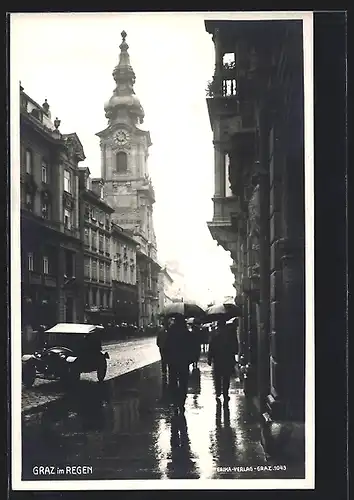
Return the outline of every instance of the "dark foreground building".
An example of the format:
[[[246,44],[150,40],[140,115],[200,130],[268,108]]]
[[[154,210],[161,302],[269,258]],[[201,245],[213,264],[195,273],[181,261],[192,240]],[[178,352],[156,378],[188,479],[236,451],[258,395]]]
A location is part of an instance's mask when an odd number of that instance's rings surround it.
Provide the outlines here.
[[[21,307],[22,329],[25,341],[32,330],[38,330],[41,325],[50,326],[60,321],[73,322],[83,321],[84,305],[84,295],[82,247],[79,231],[78,164],[85,159],[83,148],[76,134],[61,134],[59,130],[60,120],[51,121],[49,106],[46,100],[41,107],[24,92],[21,86],[20,91],[20,125],[21,211],[20,216],[21,238]]]
[[[232,254],[237,300],[244,310],[239,331],[241,349],[249,366],[246,393],[257,407],[262,425],[263,442],[268,452],[275,454],[281,449],[302,456],[304,451],[305,393],[304,370],[305,318],[304,301],[304,101],[302,21],[205,21],[206,30],[212,35],[215,48],[215,73],[208,87],[207,105],[214,137],[215,157],[215,187],[213,219],[208,225],[213,238]]]

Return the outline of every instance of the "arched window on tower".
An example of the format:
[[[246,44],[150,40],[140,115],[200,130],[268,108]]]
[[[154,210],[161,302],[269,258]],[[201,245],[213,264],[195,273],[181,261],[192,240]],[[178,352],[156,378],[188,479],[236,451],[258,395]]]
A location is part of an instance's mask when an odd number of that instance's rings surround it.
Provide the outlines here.
[[[116,171],[121,173],[122,172],[126,172],[127,170],[127,155],[125,152],[121,151],[116,154]]]

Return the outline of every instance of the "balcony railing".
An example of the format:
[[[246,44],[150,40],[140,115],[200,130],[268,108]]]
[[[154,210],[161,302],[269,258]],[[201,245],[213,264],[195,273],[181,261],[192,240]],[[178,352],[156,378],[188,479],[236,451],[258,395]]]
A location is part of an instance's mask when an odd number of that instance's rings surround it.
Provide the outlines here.
[[[42,283],[42,277],[41,273],[36,272],[32,271],[30,271],[29,274],[29,283],[32,284],[41,285]]]
[[[214,212],[213,221],[218,222],[226,221],[226,222],[230,223],[232,216],[237,215],[240,211],[240,206],[239,199],[235,196],[231,196],[227,197],[217,197],[213,199],[214,205]]]
[[[57,285],[57,278],[54,276],[45,275],[44,278],[44,285],[48,287],[56,287]]]
[[[49,287],[56,287],[57,285],[57,277],[53,275],[49,274],[44,274],[33,271],[29,271],[29,284],[34,285],[43,285]]]

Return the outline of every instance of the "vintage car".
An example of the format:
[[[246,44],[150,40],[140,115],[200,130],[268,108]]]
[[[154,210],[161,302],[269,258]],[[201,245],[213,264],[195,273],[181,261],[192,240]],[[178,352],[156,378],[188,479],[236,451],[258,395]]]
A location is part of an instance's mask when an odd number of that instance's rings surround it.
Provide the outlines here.
[[[103,381],[106,375],[107,369],[107,360],[109,356],[108,352],[103,353],[101,339],[103,328],[102,326],[86,324],[63,323],[59,323],[43,333],[43,347],[32,354],[27,354],[22,356],[22,379],[24,386],[28,387],[32,386],[36,378],[53,379],[60,379],[64,382],[70,384],[79,380],[81,373],[88,373],[93,371],[97,371],[97,378],[99,382]]]

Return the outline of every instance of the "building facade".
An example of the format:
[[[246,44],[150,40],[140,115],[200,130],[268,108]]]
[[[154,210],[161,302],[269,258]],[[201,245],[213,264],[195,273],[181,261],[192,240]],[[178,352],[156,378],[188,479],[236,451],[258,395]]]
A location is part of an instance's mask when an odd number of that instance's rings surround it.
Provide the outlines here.
[[[159,311],[161,312],[165,306],[173,302],[173,279],[170,275],[166,267],[162,267],[159,276]]]
[[[171,260],[167,262],[165,267],[168,273],[172,280],[172,283],[169,288],[169,294],[170,298],[173,302],[189,300],[186,287],[185,281],[185,277],[183,273],[180,268],[179,262]]]
[[[85,321],[95,323],[113,322],[113,310],[111,252],[111,216],[113,209],[104,201],[103,190],[103,183],[101,179],[91,179],[90,171],[87,167],[80,169],[80,233],[83,249],[85,294]]]
[[[302,21],[205,21],[206,31],[212,35],[215,48],[215,73],[208,87],[207,105],[214,137],[215,161],[214,219],[208,223],[211,234],[231,255],[233,262],[231,269],[235,277],[236,300],[242,307],[243,313],[240,325],[240,347],[249,365],[246,393],[256,406],[260,416],[263,443],[268,452],[276,454],[280,448],[304,457],[305,388],[304,363],[304,168],[304,130]]]
[[[112,262],[112,280],[113,302],[113,310],[116,324],[126,323],[138,326],[139,322],[139,309],[137,279],[137,243],[134,239],[131,233],[114,223],[112,223],[112,236],[111,240]]]
[[[80,168],[80,228],[84,254],[85,309],[85,320],[92,323],[106,324],[137,323],[138,317],[137,310],[138,304],[136,280],[136,250],[137,244],[130,234],[111,220],[113,208],[106,203],[104,193],[104,181],[99,178],[91,178],[89,168]]]
[[[112,96],[105,106],[105,111],[108,122],[108,128],[96,134],[100,138],[101,156],[101,172],[105,185],[105,198],[114,210],[112,218],[115,223],[124,229],[131,231],[138,244],[137,249],[136,271],[138,288],[139,314],[139,326],[145,326],[151,323],[156,323],[158,312],[158,275],[160,267],[157,261],[157,253],[156,240],[153,223],[153,205],[155,201],[155,195],[148,169],[149,148],[151,144],[150,134],[139,126],[144,120],[144,111],[134,91],[135,74],[131,66],[125,32],[122,32],[122,40],[119,62],[113,72],[116,87]]]
[[[20,99],[21,209],[20,214],[21,236],[21,245],[22,331],[36,330],[42,325],[50,326],[60,321],[79,322],[83,320],[84,305],[83,300],[83,269],[82,248],[79,230],[79,162],[85,159],[83,148],[76,134],[61,134],[59,130],[60,123],[58,119],[52,122],[47,100],[40,106],[24,92],[20,86]]]

